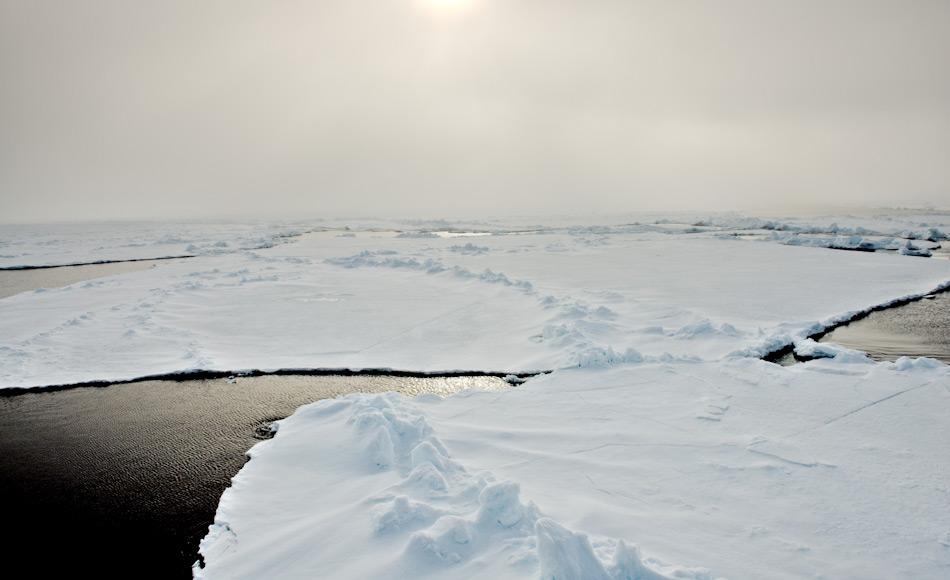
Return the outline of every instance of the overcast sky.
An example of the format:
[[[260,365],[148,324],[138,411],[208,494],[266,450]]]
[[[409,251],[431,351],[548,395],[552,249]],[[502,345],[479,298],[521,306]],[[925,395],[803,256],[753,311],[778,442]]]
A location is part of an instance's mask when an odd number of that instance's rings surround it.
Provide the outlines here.
[[[599,212],[668,209],[735,209],[822,203],[950,206],[950,0],[696,0],[286,0],[0,0],[0,221],[30,221],[256,214],[298,216],[342,215],[461,216],[472,214]]]

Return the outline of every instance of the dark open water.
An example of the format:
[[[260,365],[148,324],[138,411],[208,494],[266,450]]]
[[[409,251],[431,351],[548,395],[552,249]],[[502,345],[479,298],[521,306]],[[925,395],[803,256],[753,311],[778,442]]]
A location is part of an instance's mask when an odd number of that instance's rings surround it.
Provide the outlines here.
[[[828,342],[863,351],[876,360],[894,360],[902,356],[927,356],[950,364],[950,292],[942,292],[934,297],[871,313],[866,317],[838,328],[821,338],[821,342]]]
[[[5,518],[0,533],[8,573],[19,563],[26,565],[31,577],[58,577],[67,568],[71,577],[160,578],[189,578],[199,542],[212,522],[219,497],[245,461],[244,453],[256,442],[254,430],[286,416],[302,404],[347,393],[397,391],[407,394],[449,394],[468,388],[503,390],[510,385],[496,377],[415,378],[384,376],[302,376],[295,375],[177,382],[155,381],[0,397],[0,494]]]

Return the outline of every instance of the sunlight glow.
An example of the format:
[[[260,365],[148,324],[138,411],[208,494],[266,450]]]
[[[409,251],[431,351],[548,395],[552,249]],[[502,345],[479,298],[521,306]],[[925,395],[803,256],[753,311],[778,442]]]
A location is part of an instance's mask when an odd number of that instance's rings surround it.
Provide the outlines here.
[[[428,8],[443,11],[456,11],[465,10],[471,7],[475,0],[423,0],[423,2]]]

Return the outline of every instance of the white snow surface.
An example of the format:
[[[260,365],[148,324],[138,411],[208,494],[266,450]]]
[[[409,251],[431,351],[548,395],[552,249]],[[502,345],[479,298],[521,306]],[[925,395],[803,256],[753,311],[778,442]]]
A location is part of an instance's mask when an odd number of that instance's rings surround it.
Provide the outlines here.
[[[264,248],[285,242],[314,227],[306,224],[257,222],[248,223],[219,221],[221,222],[131,222],[69,223],[34,225],[0,225],[0,268],[11,268],[28,266],[52,266],[95,262],[161,258],[190,255],[214,255],[247,249]]]
[[[929,358],[876,364],[861,353],[807,340],[810,333],[872,307],[948,286],[950,260],[790,245],[771,235],[893,237],[910,228],[946,228],[946,215],[913,216],[898,223],[884,218],[795,221],[800,230],[763,227],[762,219],[733,216],[617,219],[597,225],[579,223],[403,221],[297,224],[294,238],[285,225],[272,226],[282,244],[243,244],[248,229],[188,234],[228,245],[189,259],[163,261],[150,269],[0,299],[0,387],[34,387],[94,380],[116,380],[191,369],[382,368],[425,370],[555,371],[502,393],[469,392],[448,398],[356,395],[306,406],[279,423],[276,438],[257,445],[221,502],[194,574],[202,578],[734,578],[950,578],[950,457],[942,445],[950,424],[950,370]],[[787,343],[824,358],[787,368],[757,360],[763,354]],[[50,263],[85,261],[83,251],[44,254],[23,241],[22,253]],[[134,231],[106,231],[114,248],[136,243]],[[729,229],[768,233],[759,241],[729,235]]]
[[[356,395],[306,406],[279,424],[276,438],[253,447],[250,460],[223,495],[214,525],[200,547],[207,567],[195,571],[199,578],[319,577],[338,578],[947,578],[950,554],[946,544],[950,465],[944,449],[950,394],[948,367],[923,360],[879,364],[818,361],[787,368],[750,358],[714,363],[650,363],[558,371],[503,393],[466,393],[446,399]]]
[[[702,234],[669,234],[648,230],[604,234],[589,226],[580,230],[481,236],[468,247],[451,237],[399,238],[391,232],[359,232],[351,238],[329,231],[303,235],[279,246],[162,262],[148,270],[15,295],[0,301],[0,387],[28,387],[96,380],[117,380],[192,369],[227,370],[294,368],[388,368],[423,371],[473,370],[526,371],[609,364],[621,360],[711,360],[760,354],[798,339],[841,316],[904,296],[927,292],[950,279],[950,261],[782,245]]]

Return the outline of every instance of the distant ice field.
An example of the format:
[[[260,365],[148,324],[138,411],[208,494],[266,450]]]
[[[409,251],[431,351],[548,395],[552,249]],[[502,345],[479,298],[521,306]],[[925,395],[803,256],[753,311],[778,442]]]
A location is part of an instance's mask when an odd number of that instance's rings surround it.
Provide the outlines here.
[[[733,355],[761,353],[801,337],[822,322],[902,296],[926,292],[950,279],[950,261],[871,253],[845,252],[738,239],[714,232],[670,233],[668,224],[559,227],[518,234],[459,238],[345,232],[311,234],[268,248],[232,251],[161,264],[149,270],[86,281],[61,288],[17,294],[0,301],[0,386],[28,387],[94,380],[117,380],[190,369],[361,368],[366,367],[429,371],[468,370],[524,371],[553,369],[622,358],[629,348],[646,357],[715,360]]]

